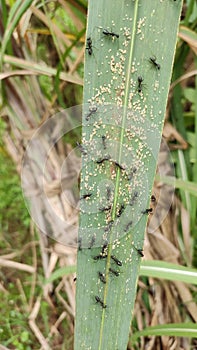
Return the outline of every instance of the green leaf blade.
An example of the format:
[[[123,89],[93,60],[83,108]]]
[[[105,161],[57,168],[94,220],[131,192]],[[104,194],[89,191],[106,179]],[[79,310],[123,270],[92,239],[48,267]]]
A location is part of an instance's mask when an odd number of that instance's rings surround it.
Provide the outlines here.
[[[181,4],[170,1],[107,1],[89,1],[87,37],[91,38],[93,51],[91,55],[86,51],[84,86],[83,146],[87,153],[82,155],[81,195],[92,192],[91,198],[81,201],[81,210],[79,235],[82,239],[82,249],[78,251],[77,274],[77,308],[75,338],[75,350],[82,349],[126,349],[130,325],[134,304],[141,259],[138,249],[142,249],[147,216],[144,212],[148,208],[155,172],[170,80]],[[110,210],[107,210],[106,190],[107,184],[111,186],[113,192]],[[105,239],[108,241],[107,258],[94,260],[101,252]],[[93,234],[96,238],[95,246],[88,250]],[[106,275],[106,283],[102,282],[98,277],[99,272]],[[111,276],[110,268],[120,271],[119,276]],[[86,119],[89,111],[96,106],[97,112]],[[119,219],[117,215],[122,204],[126,206]],[[107,149],[103,149],[102,140],[103,134],[106,138]],[[123,265],[117,266],[111,255],[120,260]],[[150,56],[160,65],[160,70],[150,61]],[[171,19],[173,24],[169,36],[168,23]],[[136,175],[130,176],[135,165],[137,169]],[[111,221],[113,226],[106,230]],[[136,200],[132,199],[137,192]]]

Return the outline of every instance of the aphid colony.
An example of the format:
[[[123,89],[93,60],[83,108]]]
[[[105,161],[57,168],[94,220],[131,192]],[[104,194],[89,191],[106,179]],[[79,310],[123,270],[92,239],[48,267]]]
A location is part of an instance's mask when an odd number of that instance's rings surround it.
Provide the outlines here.
[[[86,49],[88,53],[88,54],[90,57],[93,53],[93,46],[92,39],[91,37],[87,37],[86,44]],[[160,70],[161,69],[161,65],[157,62],[157,60],[156,56],[153,56],[149,57],[148,61],[156,70]],[[140,94],[145,86],[145,85],[143,82],[144,80],[142,76],[138,76],[137,79],[137,90],[139,94]],[[120,35],[112,31],[110,31],[107,29],[103,29],[102,32],[105,35],[103,36],[119,39]],[[97,108],[93,108],[87,115],[84,119],[89,120],[90,116],[97,111]],[[173,0],[175,1],[177,0]]]
[[[99,165],[105,162],[113,162],[116,167],[122,171],[126,171],[126,167],[118,162],[112,160],[110,155],[107,155],[94,161]],[[108,258],[108,243],[109,242],[105,241],[102,246],[99,254],[92,257],[95,262],[100,260],[104,260]],[[110,259],[118,268],[122,268],[122,262],[114,254],[110,254]],[[107,276],[108,275],[98,270],[98,277],[102,284],[107,284]],[[107,308],[107,306],[100,296],[95,295],[95,300],[98,305],[103,309]],[[123,202],[117,210],[116,218],[120,218],[123,213],[125,209],[125,205]],[[120,271],[116,268],[110,267],[108,273],[116,277],[120,276]],[[107,212],[111,210],[112,206],[110,203],[105,206],[98,207],[99,212]],[[112,228],[114,224],[114,220],[110,220],[103,230],[108,233],[109,233]],[[132,196],[128,204],[132,206],[135,202],[138,197],[138,193],[136,190],[132,195]],[[129,231],[134,221],[131,220],[125,224],[124,231],[125,233],[129,232]],[[88,248],[89,249],[93,248],[96,242],[96,237],[97,236],[93,235],[89,243]],[[106,186],[106,197],[109,202],[112,194],[110,186]],[[134,166],[127,177],[128,181],[131,180],[131,172],[133,177],[136,173],[138,169]],[[93,193],[83,194],[80,198],[80,200],[89,200],[90,197],[92,197]],[[133,247],[137,252],[140,258],[144,256],[142,248],[136,248],[133,244]],[[107,148],[106,137],[101,136],[103,148],[105,151]],[[87,156],[87,151],[82,146],[78,144],[78,146],[84,156]],[[78,250],[81,251],[82,249],[82,237],[79,237],[78,242]],[[152,213],[152,208],[147,208],[140,213],[147,214]],[[157,201],[154,195],[151,195],[151,202]]]
[[[94,160],[97,165],[100,166],[107,162],[111,162],[120,172],[124,172],[128,181],[131,181],[137,172],[137,167],[135,166],[128,170],[124,165],[112,159],[111,154],[107,154],[102,157]],[[106,187],[106,196],[108,203],[106,205],[98,207],[98,211],[102,213],[102,212],[107,214],[112,208],[112,204],[108,201],[110,201],[112,194],[112,190],[108,184]],[[104,260],[108,258],[108,243],[109,242],[105,241],[102,246],[99,254],[92,257],[95,262],[100,260]],[[110,259],[113,264],[117,265],[118,269],[122,267],[122,261],[117,257],[113,254],[110,253]],[[106,284],[108,276],[106,272],[97,271],[98,277],[101,283]],[[107,306],[100,296],[95,295],[95,300],[98,305],[103,309],[107,308]],[[138,198],[138,192],[134,191],[127,205],[133,206]],[[120,218],[123,214],[125,210],[125,205],[123,202],[119,207],[116,212],[116,218]],[[112,275],[116,277],[120,276],[120,271],[116,268],[110,267],[108,271],[108,275]],[[115,223],[114,220],[110,220],[104,228],[104,232],[109,233]],[[101,145],[106,152],[108,146],[107,143],[107,139],[105,135],[101,135]],[[125,225],[123,229],[124,233],[128,233],[132,227],[133,221],[129,220]],[[85,147],[78,143],[77,142],[77,146],[85,158],[89,154]],[[88,120],[94,112],[94,114],[98,111],[98,107],[93,106],[88,113],[84,119]],[[81,195],[80,200],[89,200],[94,194],[90,192]],[[96,242],[96,237],[94,234],[86,248],[92,249]],[[133,244],[133,247],[137,252],[140,258],[144,257],[142,248],[136,248]],[[141,214],[148,214],[152,213],[153,209],[152,208],[148,208],[141,211]],[[78,242],[78,251],[82,251],[82,237],[79,237]],[[142,87],[142,83],[143,79],[140,77],[138,77],[138,81],[139,85],[138,90]],[[153,194],[151,197],[151,202],[155,202],[157,200]]]
[[[106,154],[106,155],[94,161],[100,166],[106,162],[111,162],[121,171],[126,171],[125,166],[116,161],[113,160],[110,154]],[[109,242],[105,241],[102,246],[99,254],[92,257],[93,261],[97,261],[109,258],[108,257],[108,243]],[[120,35],[114,32],[107,29],[103,29],[102,33],[106,38],[119,39]],[[148,58],[148,62],[158,71],[161,69],[161,65],[157,61],[156,55]],[[89,36],[86,41],[86,49],[89,56],[92,56],[93,52],[93,42],[91,37]],[[137,76],[137,91],[140,95],[144,86],[144,78],[141,76]],[[88,121],[93,115],[97,113],[99,107],[93,106],[89,108],[89,111],[85,117],[85,120]],[[122,263],[114,254],[110,254],[110,260],[118,267],[122,268]],[[106,309],[107,306],[103,300],[98,295],[94,295],[95,302],[100,305],[102,309]],[[106,284],[108,278],[106,274],[98,270],[98,278],[100,279],[101,283]],[[120,275],[120,271],[117,268],[109,267],[108,273],[117,277]],[[125,205],[123,202],[117,210],[117,218],[120,218],[123,213],[125,209]],[[109,232],[112,228],[114,224],[114,220],[110,220],[104,229],[105,232]],[[128,173],[127,178],[129,182],[137,171],[136,166]],[[79,143],[77,143],[78,148],[85,157],[88,153],[84,146]],[[107,205],[108,206],[99,207],[100,212],[107,212],[111,210],[112,206],[111,204]],[[93,235],[89,243],[88,250],[94,247],[96,240],[95,234]],[[133,205],[138,197],[138,193],[135,191],[130,200],[129,205]],[[105,135],[101,136],[102,141],[103,149],[107,151],[107,139]],[[80,200],[87,200],[94,194],[90,193],[86,193],[80,196]],[[124,232],[129,232],[130,229],[133,223],[131,219],[126,225],[125,223]],[[106,189],[106,195],[108,202],[111,197],[111,188],[108,186]],[[142,214],[148,214],[152,213],[153,209],[152,208],[148,208],[141,211]],[[80,236],[78,239],[78,251],[82,251],[82,239]],[[133,246],[138,253],[139,257],[143,257],[143,250],[137,248]],[[153,194],[151,197],[151,202],[155,202],[157,200]]]

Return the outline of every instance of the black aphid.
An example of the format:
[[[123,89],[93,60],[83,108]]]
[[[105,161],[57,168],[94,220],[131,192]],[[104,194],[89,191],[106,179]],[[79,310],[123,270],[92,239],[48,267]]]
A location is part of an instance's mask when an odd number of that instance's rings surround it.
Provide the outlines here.
[[[95,261],[100,260],[107,258],[107,254],[100,254],[98,255],[93,257],[93,258]]]
[[[106,148],[106,135],[105,137],[103,134],[102,139],[103,148],[106,150],[107,146]]]
[[[106,29],[104,29],[103,32],[104,35],[114,37],[119,38],[119,34],[117,34],[113,32],[111,32]]]
[[[106,207],[103,207],[99,208],[99,211],[103,212],[111,210],[111,205],[110,205]]]
[[[138,254],[142,257],[144,257],[143,250],[144,249],[137,249]]]
[[[110,200],[111,196],[111,189],[108,185],[106,188],[107,192],[107,200]]]
[[[143,250],[144,249],[140,249],[136,248],[133,244],[133,246],[138,253],[141,257],[144,257]]]
[[[86,50],[88,50],[88,54],[91,55],[92,55],[93,51],[92,46],[92,41],[91,37],[88,37],[86,43],[87,47],[86,45]]]
[[[138,93],[141,93],[143,84],[142,83],[144,79],[140,76],[138,78],[138,86],[137,90],[138,88]]]
[[[82,249],[82,239],[80,236],[78,239],[78,243],[77,241],[78,245],[78,250],[81,251]]]
[[[129,221],[125,227],[124,232],[127,232],[132,225],[133,223],[133,221],[130,221],[130,223]]]
[[[123,204],[122,203],[118,211],[117,216],[118,217],[120,217],[122,214],[125,208],[125,205]]]
[[[77,278],[78,277],[74,277],[73,282],[76,282]]]
[[[116,161],[113,163],[122,170],[125,170],[125,167],[120,164]]]
[[[147,208],[149,209],[144,209],[146,210],[142,211],[142,214],[148,214],[153,212],[153,209],[151,208]]]
[[[138,169],[134,166],[131,170],[129,174],[128,175],[128,179],[129,181],[132,180],[132,179],[134,175],[135,173],[136,175],[137,170]]]
[[[90,249],[94,246],[96,239],[94,235],[93,235],[91,239],[90,243],[88,247],[88,249]]]
[[[115,270],[111,268],[109,268],[109,272],[113,274],[118,277],[120,274],[120,272]]]
[[[122,266],[122,262],[119,260],[113,255],[111,255],[111,259],[119,266]]]
[[[129,202],[129,206],[130,204],[132,206],[135,202],[138,196],[138,192],[135,191],[132,196]]]
[[[104,303],[99,296],[95,296],[96,303],[99,303],[102,307],[104,309],[108,306],[105,304]]]
[[[91,115],[97,112],[97,107],[91,107],[90,109],[89,107],[89,112],[86,116],[85,119],[88,121]]]
[[[156,198],[153,194],[151,197],[151,202],[155,202],[156,200]]]
[[[154,56],[152,57],[150,57],[149,60],[150,63],[154,65],[153,66],[157,67],[155,68],[159,70],[160,70],[161,67],[159,63],[157,62],[156,61],[156,57]]]
[[[82,154],[87,155],[87,152],[83,146],[78,142],[76,142],[76,144]]]
[[[111,220],[105,228],[105,230],[104,228],[105,232],[109,232],[111,229],[113,225],[114,221],[115,220]]]
[[[108,244],[107,240],[106,242],[103,243],[105,244],[103,244],[101,252],[102,252],[102,255],[107,255]]]
[[[110,160],[111,156],[109,155],[106,156],[97,160],[96,162],[97,164],[101,164],[106,161]]]
[[[106,278],[104,274],[99,271],[98,274],[99,278],[101,281],[102,282],[105,284],[106,282]]]
[[[80,200],[84,199],[89,198],[92,196],[92,193],[87,193],[89,194],[83,194],[80,198]]]

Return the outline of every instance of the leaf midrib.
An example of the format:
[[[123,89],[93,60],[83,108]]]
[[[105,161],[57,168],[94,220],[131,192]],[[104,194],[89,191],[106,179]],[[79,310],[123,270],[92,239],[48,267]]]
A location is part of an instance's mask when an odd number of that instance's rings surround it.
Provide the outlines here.
[[[134,14],[133,25],[131,35],[129,61],[128,59],[126,78],[125,86],[125,90],[123,106],[123,113],[121,126],[120,141],[120,147],[118,157],[118,163],[121,164],[122,155],[123,149],[122,145],[123,145],[125,125],[126,121],[129,92],[130,84],[130,73],[131,69],[134,50],[135,36],[137,24],[137,17],[139,5],[139,0],[136,0],[134,7]],[[113,230],[110,236],[110,241],[108,251],[107,263],[106,268],[107,273],[106,276],[106,286],[104,292],[104,304],[106,304],[107,295],[108,291],[108,272],[111,264],[110,259],[112,249],[113,237]],[[115,192],[113,205],[112,212],[112,220],[115,220],[116,209],[117,205],[119,189],[121,170],[117,168],[115,187]],[[103,309],[101,323],[100,331],[99,344],[98,350],[101,350],[102,346],[102,340],[104,327],[105,315],[106,309]],[[121,293],[124,286],[122,284]]]

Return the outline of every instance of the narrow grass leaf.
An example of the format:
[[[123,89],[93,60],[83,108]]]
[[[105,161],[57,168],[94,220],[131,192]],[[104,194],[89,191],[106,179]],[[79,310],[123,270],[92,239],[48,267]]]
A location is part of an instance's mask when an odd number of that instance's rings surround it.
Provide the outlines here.
[[[103,350],[126,349],[127,345],[143,248],[144,234],[148,215],[151,210],[149,206],[164,119],[167,98],[170,82],[180,13],[182,2],[150,0],[120,1],[106,0],[93,1],[89,1],[85,56],[84,95],[82,142],[80,147],[82,154],[80,224],[78,243],[77,279],[75,343],[74,350]]]
[[[165,279],[175,281],[181,281],[186,283],[197,284],[197,270],[179,265],[169,263],[161,261],[155,261],[145,261],[141,264],[140,273],[141,276],[145,276],[157,278],[161,279]]]
[[[178,324],[168,324],[151,327],[147,327],[147,328],[141,331],[137,332],[132,335],[131,342],[134,344],[137,339],[142,336],[169,336],[195,338],[197,338],[197,329],[196,324],[192,323],[182,323]]]

